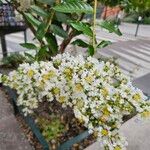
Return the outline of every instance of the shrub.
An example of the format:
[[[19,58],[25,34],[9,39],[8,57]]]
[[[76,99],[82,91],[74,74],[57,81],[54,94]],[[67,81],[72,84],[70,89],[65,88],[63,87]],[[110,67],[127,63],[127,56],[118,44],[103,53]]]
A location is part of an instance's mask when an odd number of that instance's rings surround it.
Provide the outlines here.
[[[18,96],[17,104],[22,107],[25,115],[32,114],[35,110],[39,108],[39,104],[44,102],[46,98],[48,102],[56,101],[63,105],[61,107],[70,107],[73,111],[76,118],[87,127],[90,133],[92,133],[99,139],[105,150],[108,149],[118,150],[125,149],[126,141],[119,132],[119,129],[123,122],[122,120],[124,115],[131,114],[136,111],[139,115],[145,117],[150,116],[150,102],[145,100],[148,98],[142,93],[142,91],[134,87],[133,86],[129,78],[123,74],[121,72],[118,67],[113,64],[109,62],[100,62],[96,59],[91,57],[83,58],[82,56],[74,57],[67,53],[53,57],[51,62],[36,62],[32,64],[22,64],[17,70],[10,73],[9,76],[3,75],[0,76],[0,81],[4,83],[4,85],[10,86],[12,88],[17,90]]]

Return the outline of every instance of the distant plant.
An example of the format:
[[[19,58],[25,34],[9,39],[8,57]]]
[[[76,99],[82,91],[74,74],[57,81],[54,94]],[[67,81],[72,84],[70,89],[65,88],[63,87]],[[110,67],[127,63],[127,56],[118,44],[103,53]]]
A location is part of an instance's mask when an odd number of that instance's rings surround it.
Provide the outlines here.
[[[48,141],[50,141],[57,138],[61,133],[65,131],[65,127],[61,122],[59,118],[56,118],[56,117],[51,120],[46,119],[41,117],[40,117],[37,119],[38,123],[38,124],[41,130],[43,135],[46,139]]]
[[[28,60],[30,59],[21,54],[17,53],[12,53],[14,54],[10,54],[9,56],[3,58],[2,61],[2,65],[6,67],[16,68],[21,64],[27,62],[31,62],[31,60]]]

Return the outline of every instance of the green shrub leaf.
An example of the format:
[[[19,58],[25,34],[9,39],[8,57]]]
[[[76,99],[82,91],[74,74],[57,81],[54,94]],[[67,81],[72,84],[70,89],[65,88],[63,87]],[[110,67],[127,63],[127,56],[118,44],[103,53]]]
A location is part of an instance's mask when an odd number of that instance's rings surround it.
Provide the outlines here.
[[[32,14],[28,13],[24,13],[25,17],[29,23],[30,23],[34,26],[36,27],[40,25],[40,21],[37,20]]]
[[[34,56],[30,54],[25,52],[24,55],[31,61],[35,61],[35,57]]]
[[[37,0],[40,2],[44,4],[53,5],[55,1],[56,0]]]
[[[91,56],[93,56],[95,52],[94,49],[94,48],[91,44],[88,48],[88,54]]]
[[[111,41],[107,41],[103,40],[97,45],[97,48],[103,48],[113,43]]]
[[[38,39],[42,40],[46,32],[46,30],[45,30],[47,26],[45,23],[41,23],[38,27],[36,35],[37,39]]]
[[[72,2],[62,3],[59,5],[55,5],[57,6],[53,7],[53,9],[59,12],[68,13],[88,13],[86,14],[91,13],[93,12],[93,8],[88,4],[84,2],[80,1],[81,2],[77,1],[70,1]]]
[[[53,33],[63,38],[67,38],[68,36],[67,32],[63,30],[64,29],[59,26],[52,24],[50,28]]]
[[[46,17],[47,18],[49,16],[47,12],[40,7],[35,5],[33,5],[29,8],[31,8],[31,10],[39,16]]]
[[[114,23],[107,21],[102,21],[104,22],[100,23],[100,26],[105,29],[109,31],[110,33],[114,33],[120,36],[122,35],[121,31],[119,30],[118,25],[117,27]]]
[[[36,45],[35,45],[32,43],[22,43],[20,44],[22,47],[32,50],[30,49],[35,50],[37,49]]]
[[[70,20],[70,17],[63,13],[57,12],[55,14],[57,19],[59,22],[68,23],[67,21]]]
[[[70,23],[72,27],[79,31],[81,31],[86,35],[92,37],[93,35],[93,33],[89,25],[85,23],[81,22],[72,22]]]
[[[76,45],[81,47],[86,48],[89,46],[87,43],[80,39],[78,39],[74,41],[70,44]]]
[[[41,47],[36,56],[38,60],[38,61],[45,60],[49,57],[48,50],[48,48],[46,44],[45,46]]]
[[[48,47],[50,47],[50,51],[51,50],[53,54],[56,54],[58,50],[58,44],[55,36],[51,34],[47,34],[46,37],[46,39],[48,43]]]

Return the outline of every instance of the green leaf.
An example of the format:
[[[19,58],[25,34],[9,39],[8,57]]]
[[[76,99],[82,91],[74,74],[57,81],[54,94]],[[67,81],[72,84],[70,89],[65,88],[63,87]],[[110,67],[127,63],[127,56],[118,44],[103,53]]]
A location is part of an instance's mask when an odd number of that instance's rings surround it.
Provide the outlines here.
[[[70,17],[63,13],[57,12],[55,14],[57,19],[59,22],[68,23],[67,21],[70,20]]]
[[[109,31],[111,33],[115,33],[120,36],[122,35],[121,31],[119,30],[118,25],[117,27],[114,23],[107,21],[102,21],[104,22],[100,23],[100,26],[105,29]]]
[[[24,55],[28,58],[30,59],[28,60],[35,61],[35,57],[30,54],[25,52]]]
[[[87,13],[85,14],[91,13],[93,12],[93,8],[88,4],[82,1],[78,2],[80,1],[74,1],[70,2],[62,3],[58,5],[57,4],[54,8],[53,6],[53,9],[59,12],[68,13]]]
[[[79,31],[81,31],[86,35],[92,37],[93,35],[93,33],[91,29],[87,23],[79,22],[72,22],[70,23],[72,27]]]
[[[32,43],[21,43],[20,45],[25,48],[32,50],[36,50],[37,49],[36,45],[35,45]]]
[[[41,23],[38,27],[36,35],[37,39],[38,39],[42,40],[46,32],[46,30],[45,30],[47,26],[45,23]]]
[[[34,16],[29,13],[24,13],[25,17],[28,21],[30,23],[34,26],[36,27],[40,25],[40,21],[37,20]]]
[[[91,44],[88,48],[88,54],[91,56],[93,56],[95,52],[94,49],[94,48]]]
[[[87,43],[80,39],[78,39],[74,41],[70,44],[76,45],[81,47],[86,48],[89,46]]]
[[[31,8],[31,10],[39,16],[41,16],[46,18],[50,15],[47,14],[49,13],[47,12],[40,7],[35,5],[33,5],[29,8]]]
[[[63,38],[67,38],[68,36],[67,32],[63,30],[64,29],[59,26],[52,24],[50,27],[51,31],[55,34]]]
[[[46,60],[49,56],[48,52],[48,48],[47,45],[42,47],[41,46],[40,50],[39,50],[37,55],[36,56],[39,61],[42,60]]]
[[[44,4],[53,5],[55,1],[56,0],[37,0],[40,2]]]
[[[104,40],[100,42],[97,46],[97,48],[103,48],[107,46],[112,44],[112,42],[110,41],[106,41]]]
[[[53,54],[56,54],[58,50],[58,44],[55,36],[51,34],[47,34],[49,35],[46,35],[46,39],[48,43],[48,45],[50,48]]]

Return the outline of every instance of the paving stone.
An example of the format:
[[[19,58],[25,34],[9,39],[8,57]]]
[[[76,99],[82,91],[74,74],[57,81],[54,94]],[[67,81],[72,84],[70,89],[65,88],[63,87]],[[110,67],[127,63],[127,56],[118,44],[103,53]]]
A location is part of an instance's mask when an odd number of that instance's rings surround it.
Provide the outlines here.
[[[147,74],[141,77],[134,80],[133,83],[135,86],[139,88],[145,93],[149,96],[150,96],[150,73],[148,74]]]
[[[18,123],[13,113],[13,111],[10,104],[8,102],[6,98],[4,93],[0,90],[0,150],[31,150],[33,149],[27,140],[25,136],[19,127]]]
[[[0,93],[0,120],[4,118],[4,117],[8,117],[9,115],[13,113],[13,108],[12,107],[7,101],[5,97],[5,95],[1,90]]]

